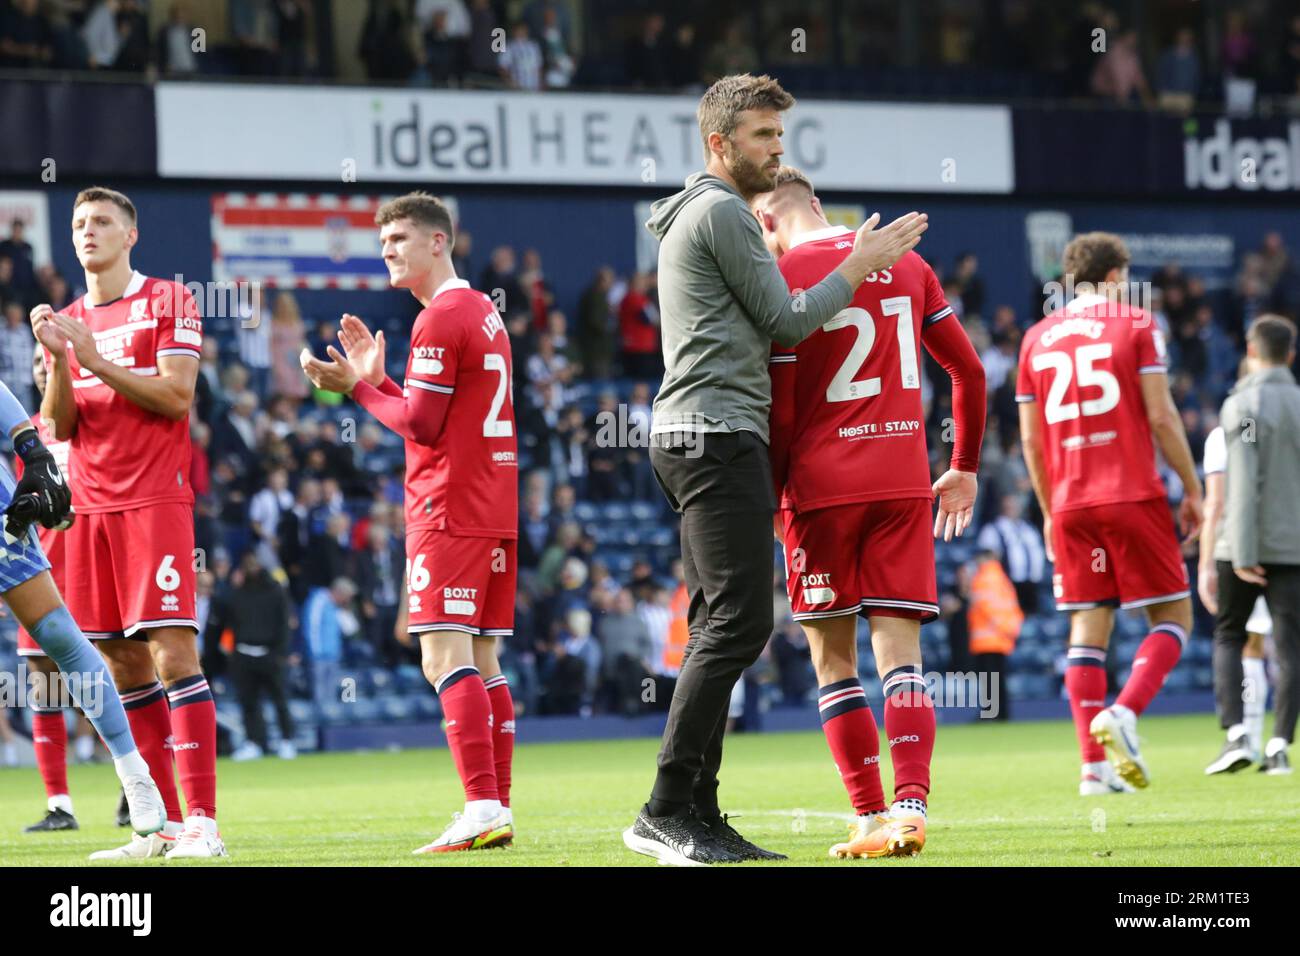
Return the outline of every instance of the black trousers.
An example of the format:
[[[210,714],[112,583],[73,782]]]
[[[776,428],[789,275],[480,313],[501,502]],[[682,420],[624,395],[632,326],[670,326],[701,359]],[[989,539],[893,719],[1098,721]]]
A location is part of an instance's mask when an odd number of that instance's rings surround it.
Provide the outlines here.
[[[681,520],[681,546],[685,581],[690,600],[688,614],[689,638],[670,705],[652,796],[658,802],[680,807],[693,802],[703,815],[717,815],[718,777],[730,694],[741,673],[755,662],[773,631],[773,550],[772,521],[775,505],[767,446],[751,431],[657,436],[650,455],[656,478]]]
[[[1264,594],[1272,620],[1278,679],[1274,711],[1274,736],[1293,742],[1300,702],[1300,566],[1265,564],[1267,588],[1238,579],[1229,562],[1217,561],[1219,610],[1215,623],[1213,661],[1216,704],[1222,727],[1227,729],[1243,720],[1243,669],[1240,656],[1246,640],[1246,625],[1258,596]]]
[[[234,682],[242,712],[247,738],[265,750],[267,746],[267,730],[261,706],[263,692],[270,695],[276,712],[281,736],[284,740],[293,740],[294,731],[285,689],[285,673],[282,659],[274,653],[259,657],[248,655],[235,651],[231,657],[231,676]]]

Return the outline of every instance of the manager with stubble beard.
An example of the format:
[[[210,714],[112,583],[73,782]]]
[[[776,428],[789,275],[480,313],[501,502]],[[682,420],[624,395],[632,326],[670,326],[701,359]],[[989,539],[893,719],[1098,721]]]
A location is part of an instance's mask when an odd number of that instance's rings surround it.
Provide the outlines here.
[[[735,681],[757,658],[773,630],[772,521],[776,505],[767,448],[770,393],[768,362],[772,342],[791,348],[848,306],[855,290],[868,274],[888,268],[918,243],[927,226],[925,215],[911,212],[877,231],[878,213],[857,232],[853,252],[822,283],[792,295],[767,247],[748,203],[754,195],[773,189],[782,154],[783,115],[795,102],[771,77],[744,74],[721,78],[702,96],[697,113],[706,169],[687,178],[683,191],[655,203],[647,227],[659,241],[658,280],[666,375],[655,402],[650,456],[657,480],[681,520],[681,546],[689,606],[689,641],[670,707],[651,796],[623,838],[630,849],[679,866],[785,858],[745,840],[720,812],[717,791],[727,707]]]

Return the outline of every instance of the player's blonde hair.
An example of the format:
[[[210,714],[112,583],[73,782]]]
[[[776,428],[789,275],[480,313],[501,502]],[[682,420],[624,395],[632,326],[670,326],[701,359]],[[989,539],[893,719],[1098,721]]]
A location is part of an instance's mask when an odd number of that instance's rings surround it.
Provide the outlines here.
[[[434,231],[440,231],[446,233],[449,244],[454,242],[454,229],[450,212],[442,201],[427,192],[415,191],[385,202],[376,212],[375,224],[381,227],[390,223],[403,219],[409,219],[419,225]]]
[[[1130,256],[1124,241],[1116,234],[1097,231],[1077,235],[1067,244],[1062,257],[1062,275],[1073,276],[1075,284],[1089,283],[1095,286],[1105,282],[1107,276],[1112,269],[1123,269],[1129,265]]]
[[[733,136],[741,113],[746,110],[767,109],[786,111],[795,106],[795,98],[781,87],[778,81],[767,75],[754,76],[748,73],[726,76],[716,81],[702,96],[697,109],[697,118],[706,158],[709,156],[708,138],[714,131],[729,139]]]
[[[815,196],[815,191],[813,185],[807,176],[800,170],[794,166],[781,165],[775,174],[773,191],[778,190],[787,185],[798,185],[804,188],[810,196]]]
[[[81,190],[75,198],[73,206],[74,210],[84,203],[105,201],[113,204],[124,213],[130,226],[137,226],[137,210],[133,203],[125,194],[107,187],[94,186]]]

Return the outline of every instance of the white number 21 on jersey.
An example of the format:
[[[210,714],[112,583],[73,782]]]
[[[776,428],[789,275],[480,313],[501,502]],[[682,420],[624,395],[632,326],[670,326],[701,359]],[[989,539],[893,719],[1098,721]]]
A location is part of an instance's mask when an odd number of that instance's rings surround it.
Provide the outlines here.
[[[1049,387],[1044,409],[1046,423],[1050,425],[1084,416],[1101,415],[1114,409],[1120,401],[1120,385],[1115,376],[1108,370],[1094,367],[1093,363],[1099,359],[1111,358],[1112,346],[1109,342],[1078,346],[1072,356],[1064,351],[1049,351],[1033,355],[1031,366],[1036,373],[1050,368],[1055,374]],[[1066,403],[1062,401],[1076,372],[1079,387],[1094,386],[1101,388],[1101,395],[1096,398]]]
[[[853,326],[857,331],[857,337],[843,363],[827,387],[825,399],[829,402],[851,401],[878,395],[881,390],[881,379],[876,377],[854,380],[853,376],[861,369],[875,342],[876,330],[873,318],[865,309],[851,307],[840,312],[821,327],[825,332]],[[918,360],[911,299],[905,295],[880,300],[881,311],[887,316],[897,315],[897,339],[899,351],[900,378],[903,389],[920,389]]]

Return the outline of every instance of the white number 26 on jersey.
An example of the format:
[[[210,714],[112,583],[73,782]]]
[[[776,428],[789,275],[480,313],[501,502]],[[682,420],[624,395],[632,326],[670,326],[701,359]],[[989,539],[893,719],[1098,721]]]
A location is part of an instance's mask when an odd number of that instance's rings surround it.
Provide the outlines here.
[[[1078,346],[1072,355],[1064,351],[1049,351],[1033,355],[1031,366],[1036,373],[1050,368],[1055,374],[1049,387],[1044,409],[1046,423],[1050,425],[1084,416],[1101,415],[1114,409],[1120,401],[1120,384],[1109,370],[1094,367],[1094,361],[1111,358],[1112,348],[1110,342]],[[1072,379],[1076,374],[1079,387],[1095,386],[1101,389],[1100,396],[1078,402],[1062,402]]]
[[[511,421],[499,418],[508,390],[513,388],[508,374],[505,357],[498,353],[485,353],[484,358],[484,370],[495,371],[499,374],[499,383],[487,415],[483,423],[483,436],[493,438],[510,437],[513,433],[513,426]]]

